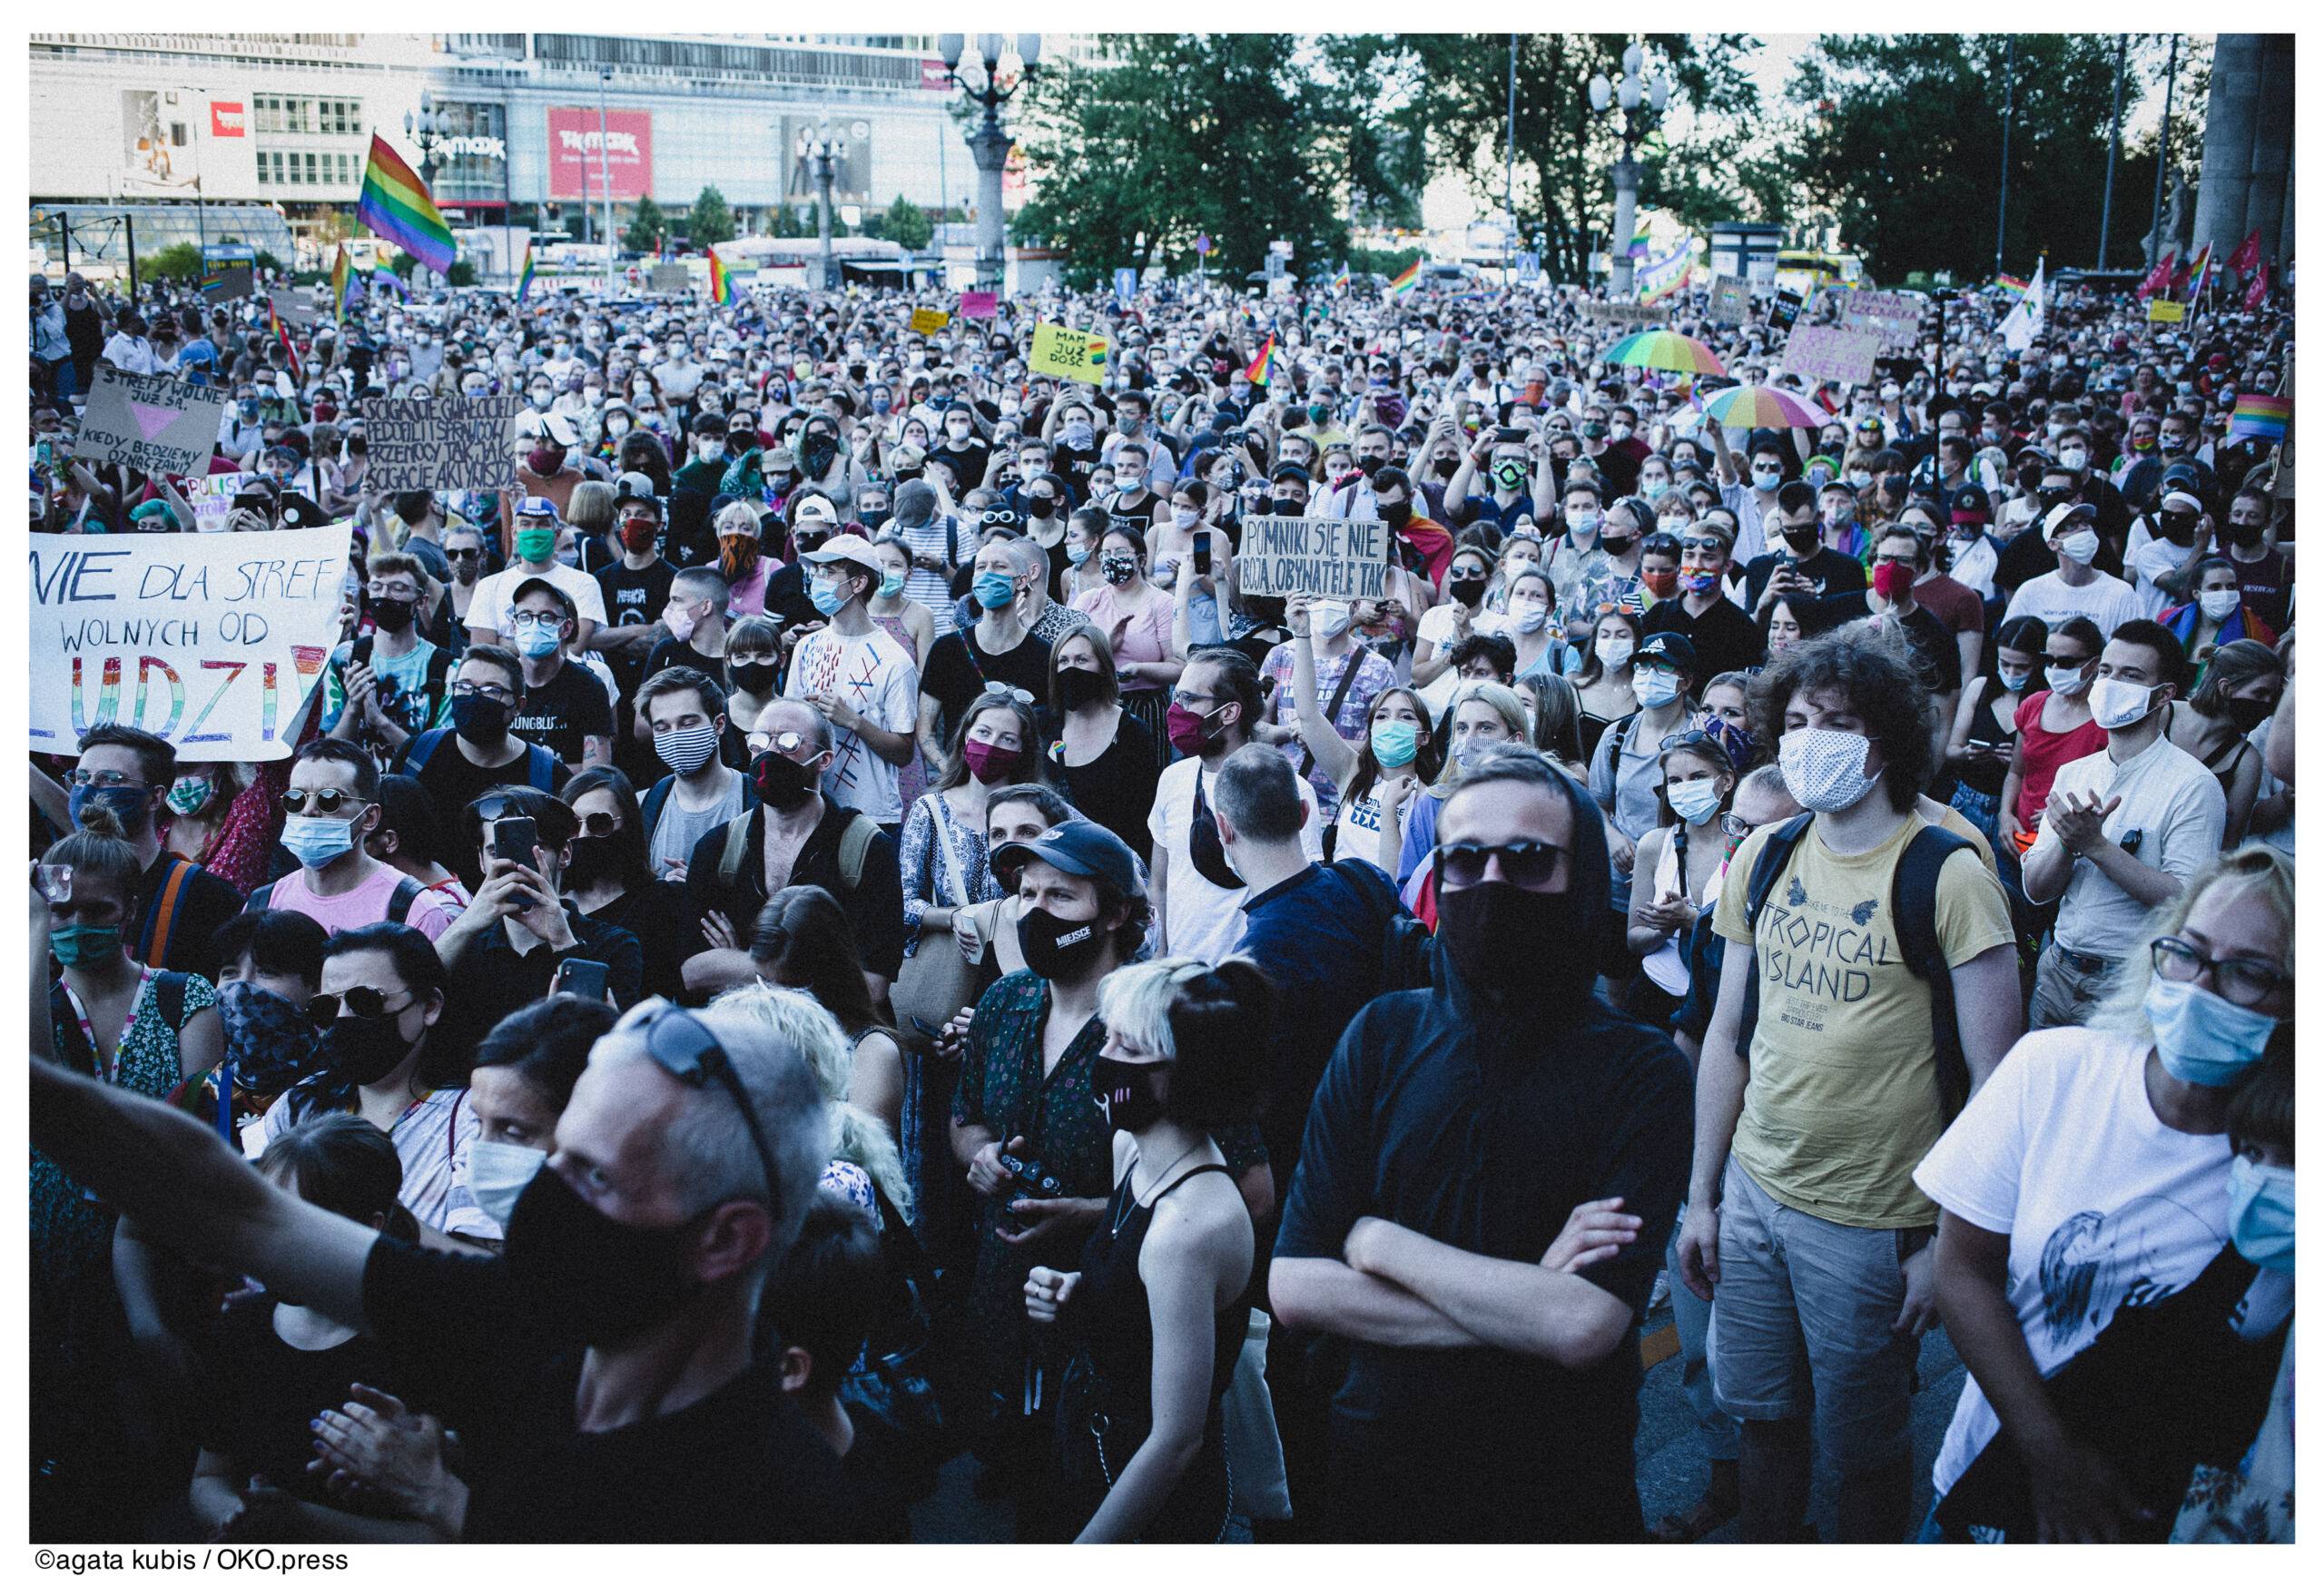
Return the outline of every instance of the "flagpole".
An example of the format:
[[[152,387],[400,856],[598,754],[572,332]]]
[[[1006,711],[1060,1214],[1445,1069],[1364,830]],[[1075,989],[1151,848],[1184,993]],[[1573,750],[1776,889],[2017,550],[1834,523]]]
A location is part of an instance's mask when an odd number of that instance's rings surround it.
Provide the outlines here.
[[[2161,232],[2163,193],[2166,177],[2170,166],[2169,147],[2179,34],[2171,34],[2166,80],[2166,94],[2161,135],[2158,144],[2157,169],[2153,194],[2149,248],[2145,265],[2151,271],[2162,254],[2163,240]]]

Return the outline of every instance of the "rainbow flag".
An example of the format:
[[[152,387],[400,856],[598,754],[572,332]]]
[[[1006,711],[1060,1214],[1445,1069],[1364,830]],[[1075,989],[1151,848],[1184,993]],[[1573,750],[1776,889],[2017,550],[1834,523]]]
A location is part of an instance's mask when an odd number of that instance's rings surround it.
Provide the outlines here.
[[[2028,287],[2028,281],[2019,277],[2004,273],[1998,275],[1994,282],[1994,288],[2013,300],[2023,296]]]
[[[270,327],[285,350],[293,381],[303,382],[303,374],[300,359],[290,336],[276,310],[271,294],[268,298],[268,316]]]
[[[424,181],[375,132],[358,204],[357,218],[375,233],[413,253],[422,264],[447,277],[458,254],[454,240]]]
[[[2225,439],[2229,444],[2251,438],[2281,441],[2287,433],[2291,406],[2290,398],[2246,393],[2239,395],[2231,414]]]
[[[1409,267],[1391,281],[1386,288],[1386,293],[1392,295],[1407,293],[1417,287],[1421,266],[1420,261],[1415,260]]]
[[[535,254],[529,238],[518,277],[516,299],[520,304],[527,300],[536,277]]]
[[[1330,288],[1335,291],[1344,290],[1349,286],[1352,277],[1348,263],[1344,259],[1330,283]]]
[[[2205,287],[2212,266],[2211,243],[2207,241],[2190,266],[2189,280],[2186,300],[2191,302],[2199,301]]]
[[[1275,336],[1271,330],[1256,357],[1246,370],[1247,379],[1255,385],[1266,386],[1271,379],[1272,361],[1275,345]]]
[[[1657,302],[1686,287],[1691,281],[1692,267],[1690,261],[1679,272],[1659,286],[1640,298],[1642,303],[1647,304]]]
[[[714,248],[708,249],[708,262],[711,302],[714,305],[729,305],[734,300],[733,277]]]

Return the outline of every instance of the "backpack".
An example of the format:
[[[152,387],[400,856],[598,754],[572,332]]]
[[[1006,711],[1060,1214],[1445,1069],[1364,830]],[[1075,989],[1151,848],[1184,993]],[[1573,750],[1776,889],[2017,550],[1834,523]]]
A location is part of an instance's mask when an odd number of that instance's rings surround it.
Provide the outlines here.
[[[159,970],[163,967],[182,910],[186,883],[203,867],[178,856],[166,854],[162,857],[172,862],[158,898],[143,921],[139,947],[133,951],[141,962]]]
[[[408,922],[408,916],[414,902],[426,890],[422,883],[410,876],[402,876],[390,895],[384,918],[389,922],[400,924]],[[253,891],[245,905],[244,912],[261,912],[272,908],[272,897],[280,882],[268,883]]]
[[[527,786],[544,793],[553,793],[556,758],[542,747],[527,742]],[[428,729],[411,741],[405,758],[405,770],[415,775],[419,774],[444,739],[454,733],[454,728]]]
[[[1897,862],[1890,900],[1892,921],[1905,967],[1929,986],[1939,1090],[1948,1119],[1961,1109],[1969,1093],[1970,1077],[1960,1039],[1950,971],[1936,931],[1936,894],[1943,864],[1955,853],[1974,848],[1968,841],[1938,826],[1922,823]],[[1814,818],[1804,813],[1783,823],[1769,836],[1750,872],[1744,922],[1756,941],[1757,921]],[[1738,1036],[1738,1054],[1747,1055],[1758,1015],[1758,973],[1756,966],[1748,983],[1744,1024]]]
[[[859,886],[870,849],[880,832],[879,826],[859,812],[847,812],[852,818],[841,834],[837,855],[843,891],[852,892]],[[731,889],[736,882],[747,851],[748,835],[753,818],[746,814],[726,823],[717,875],[718,885]]]

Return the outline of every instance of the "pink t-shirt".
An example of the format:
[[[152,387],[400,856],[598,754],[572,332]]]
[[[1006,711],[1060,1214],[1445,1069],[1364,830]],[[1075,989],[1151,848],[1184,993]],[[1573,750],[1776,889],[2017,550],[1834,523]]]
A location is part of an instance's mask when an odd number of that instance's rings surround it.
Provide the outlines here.
[[[387,920],[389,901],[403,875],[393,867],[381,864],[367,881],[344,894],[325,897],[310,890],[304,872],[294,872],[274,883],[268,907],[302,913],[315,919],[330,935]],[[445,931],[459,912],[457,908],[439,894],[424,889],[413,901],[404,921],[433,941]]]
[[[1133,616],[1113,650],[1117,662],[1157,663],[1170,659],[1175,605],[1168,596],[1151,595],[1143,609]],[[1128,611],[1118,602],[1112,586],[1104,586],[1075,597],[1073,607],[1087,616],[1097,628],[1110,635],[1116,623]],[[1145,677],[1121,679],[1121,688],[1129,691],[1160,688],[1158,681]]]

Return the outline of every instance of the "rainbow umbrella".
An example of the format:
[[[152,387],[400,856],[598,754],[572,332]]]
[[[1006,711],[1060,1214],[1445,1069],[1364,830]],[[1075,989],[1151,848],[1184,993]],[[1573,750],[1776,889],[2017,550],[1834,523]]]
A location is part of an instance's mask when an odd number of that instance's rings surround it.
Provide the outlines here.
[[[1706,413],[1724,427],[1738,430],[1760,429],[1819,428],[1833,419],[1797,396],[1766,385],[1732,387],[1709,397],[1703,402]]]
[[[1607,363],[1719,376],[1727,375],[1727,369],[1709,346],[1689,336],[1667,330],[1651,330],[1627,336],[1612,346],[1601,359]]]

